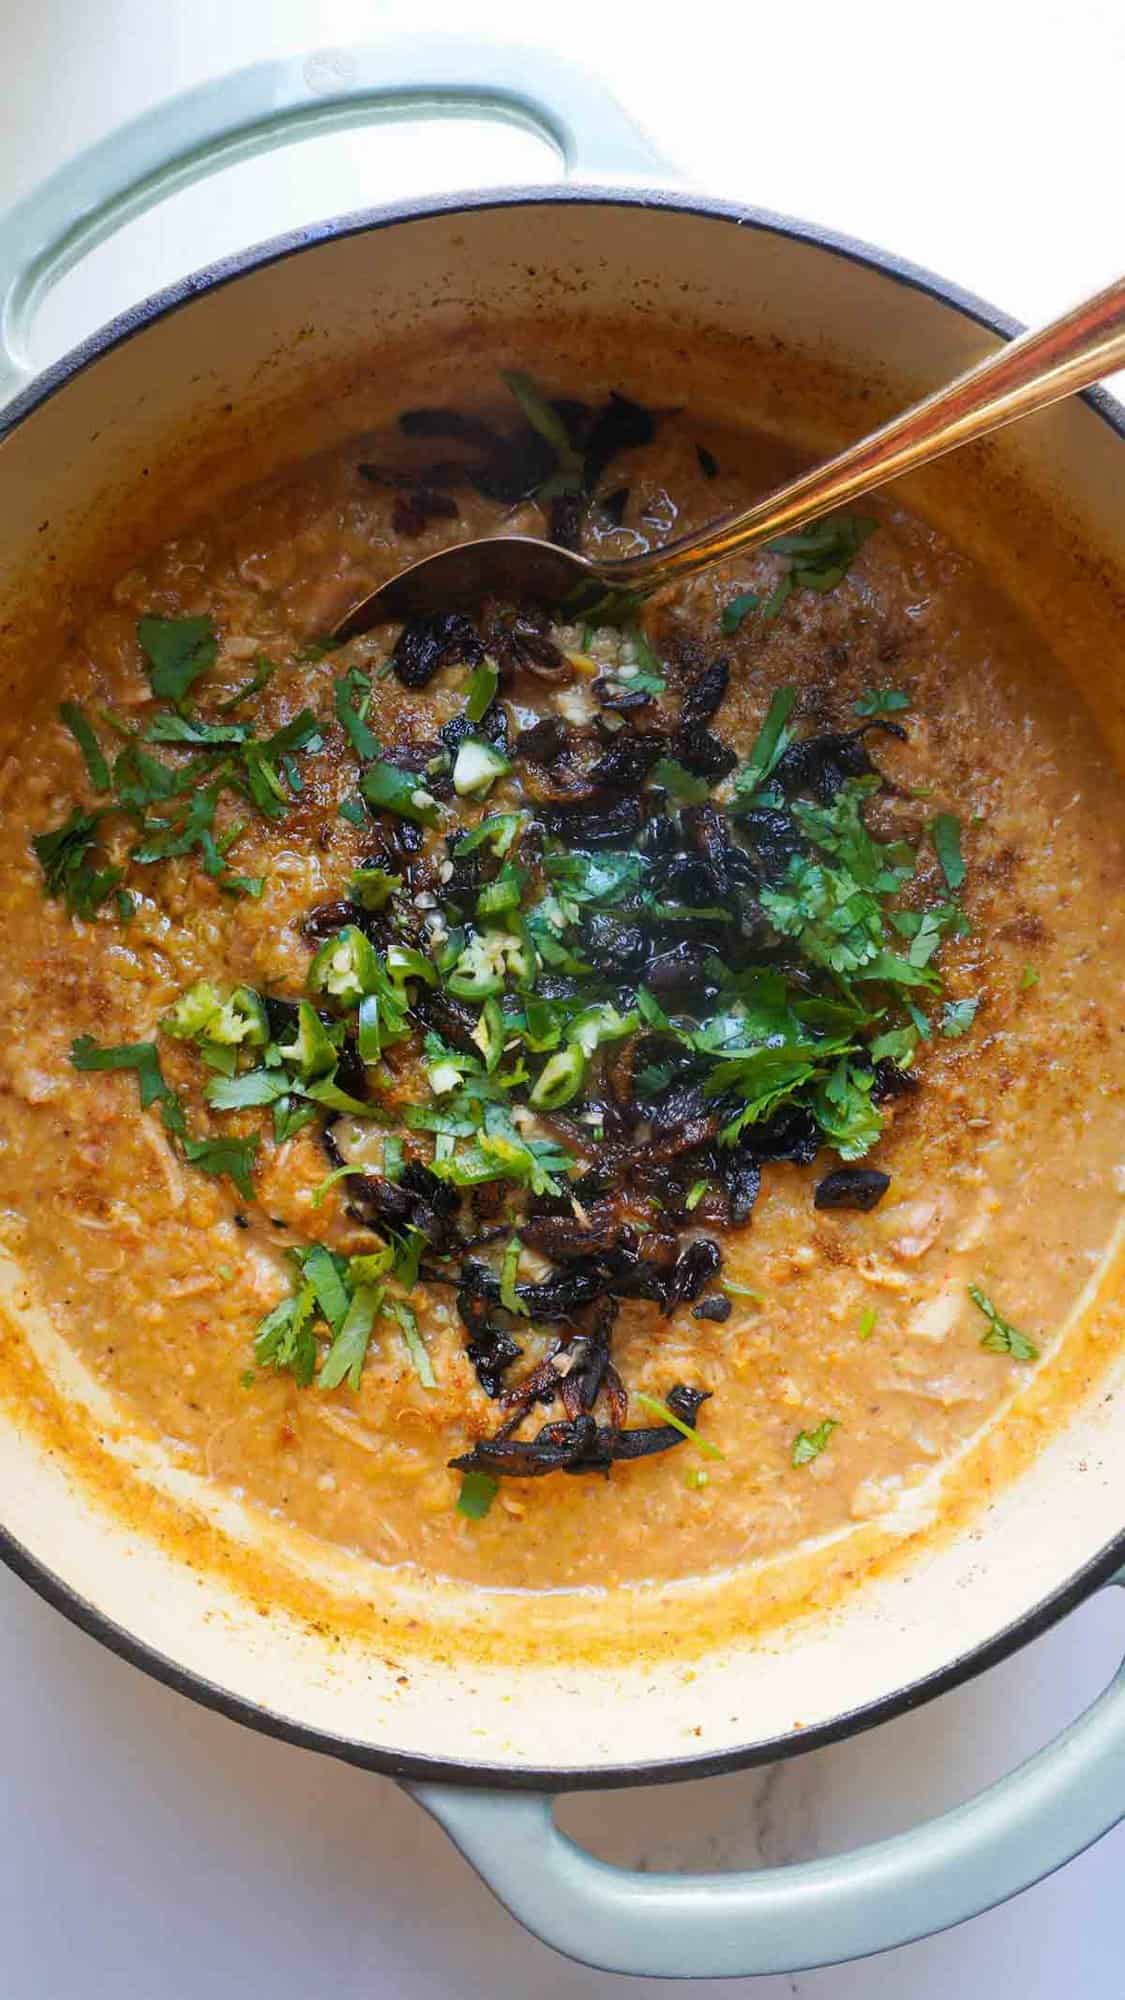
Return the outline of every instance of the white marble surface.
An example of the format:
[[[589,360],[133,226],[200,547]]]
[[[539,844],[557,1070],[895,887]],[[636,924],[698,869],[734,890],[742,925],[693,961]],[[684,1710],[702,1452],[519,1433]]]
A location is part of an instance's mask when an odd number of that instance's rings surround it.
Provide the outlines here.
[[[185,1702],[112,1658],[0,1572],[1,1991],[15,2000],[235,2000],[235,1996],[496,2000],[629,1996],[645,1987],[572,1967],[520,1934],[425,1817],[389,1783],[252,1735]],[[1033,319],[1112,274],[1120,262],[1118,187],[1125,20],[1117,0],[948,1],[939,11],[874,0],[858,9],[809,0],[798,10],[698,3],[693,10],[638,12],[576,0],[538,25],[531,9],[478,0],[470,25],[563,47],[601,68],[627,105],[699,184],[882,241]],[[567,1802],[564,1824],[609,1858],[654,1866],[739,1866],[822,1853],[903,1825],[968,1794],[1043,1741],[1103,1685],[1121,1653],[1121,1597],[1108,1595],[980,1681],[871,1735],[769,1770],[647,1794],[612,1794]],[[8,1],[0,13],[5,109],[0,136],[0,190],[10,199],[73,149],[169,91],[262,53],[314,49],[425,21],[467,31],[463,6],[289,0],[177,0],[156,9],[139,0],[41,0],[33,10]],[[212,190],[178,198],[175,225],[150,219],[72,278],[44,313],[36,354],[44,361],[133,297],[221,252],[314,217],[421,189],[550,175],[550,163],[530,137],[450,125],[435,138],[409,128],[325,142],[238,172],[221,202]],[[1116,2000],[1122,1991],[1116,1898],[1125,1839],[1119,1832],[1052,1881],[956,1932],[861,1965],[759,1981],[754,1999],[985,2000],[1005,1989],[1025,2000]],[[737,1982],[686,1990],[736,1994]]]

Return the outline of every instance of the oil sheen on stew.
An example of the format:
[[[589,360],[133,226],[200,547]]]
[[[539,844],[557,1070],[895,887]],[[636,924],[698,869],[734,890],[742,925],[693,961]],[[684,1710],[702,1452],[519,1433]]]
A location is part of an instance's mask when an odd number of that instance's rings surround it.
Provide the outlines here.
[[[474,411],[405,411],[392,429],[288,470],[114,580],[43,689],[2,772],[5,927],[0,1165],[4,1228],[63,1334],[129,1413],[200,1472],[327,1541],[434,1575],[535,1588],[685,1577],[744,1562],[891,1509],[995,1415],[1053,1340],[1092,1273],[1120,1199],[1122,867],[1119,796],[1088,716],[1066,692],[1045,648],[968,559],[891,504],[830,522],[646,606],[489,605],[331,647],[331,624],[380,577],[446,541],[512,527],[628,554],[739,503],[784,468],[776,448],[605,394],[586,400],[514,376]]]

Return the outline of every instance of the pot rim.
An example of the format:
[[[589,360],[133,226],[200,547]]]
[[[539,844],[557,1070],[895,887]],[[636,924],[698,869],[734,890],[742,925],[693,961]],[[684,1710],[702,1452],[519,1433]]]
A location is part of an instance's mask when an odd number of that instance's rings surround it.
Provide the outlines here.
[[[1047,1631],[1112,1577],[1125,1564],[1125,1528],[1118,1532],[1070,1579],[987,1640],[890,1694],[802,1731],[756,1741],[722,1752],[584,1769],[480,1764],[400,1753],[336,1735],[255,1705],[176,1661],[117,1623],[41,1562],[0,1523],[0,1561],[74,1625],[158,1682],[262,1734],[401,1780],[523,1791],[561,1792],[629,1787],[720,1775],[835,1744],[949,1692]],[[158,320],[253,272],[326,243],[410,222],[497,209],[560,205],[638,208],[690,215],[805,244],[922,293],[990,331],[1011,338],[1025,330],[1021,323],[977,295],[896,254],[849,236],[767,210],[696,194],[654,189],[547,185],[462,192],[361,210],[278,236],[207,265],[122,312],[39,374],[0,413],[0,442],[74,378]],[[1118,438],[1125,440],[1125,407],[1099,386],[1082,392],[1081,398]]]

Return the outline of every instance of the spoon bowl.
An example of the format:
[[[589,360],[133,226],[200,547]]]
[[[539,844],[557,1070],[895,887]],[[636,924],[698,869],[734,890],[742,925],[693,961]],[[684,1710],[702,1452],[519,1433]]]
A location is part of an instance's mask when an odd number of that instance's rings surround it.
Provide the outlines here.
[[[587,612],[610,595],[642,597],[801,528],[891,480],[1085,387],[1125,364],[1125,279],[1120,279],[1042,329],[1025,334],[827,462],[804,473],[748,508],[650,552],[623,559],[591,558],[530,536],[494,536],[457,544],[419,560],[364,597],[337,625],[332,636],[341,641],[358,636],[379,623],[470,607],[489,597]]]
[[[442,610],[469,610],[487,597],[515,603],[536,602],[555,607],[592,595],[603,598],[607,588],[590,559],[533,537],[498,535],[458,543],[425,556],[398,573],[358,603],[335,628],[332,636],[341,642],[358,636],[380,622],[409,619]]]

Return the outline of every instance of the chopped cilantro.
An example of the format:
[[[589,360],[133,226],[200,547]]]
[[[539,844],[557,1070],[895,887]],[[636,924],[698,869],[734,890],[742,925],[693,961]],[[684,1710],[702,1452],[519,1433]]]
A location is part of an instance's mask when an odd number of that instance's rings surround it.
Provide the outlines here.
[[[638,1391],[634,1391],[631,1398],[650,1415],[655,1417],[662,1423],[674,1429],[704,1455],[714,1460],[725,1461],[725,1455],[716,1444],[702,1436],[697,1430],[677,1416],[663,1401]]]
[[[747,614],[757,609],[760,601],[759,594],[751,589],[739,594],[723,608],[720,618],[721,630],[727,635],[733,634],[739,627]]]
[[[217,724],[202,722],[174,711],[166,711],[155,716],[143,732],[145,741],[167,744],[211,747],[239,745],[245,742],[249,734],[249,725],[244,723]]]
[[[89,719],[80,705],[72,700],[61,704],[59,710],[60,718],[74,737],[82,754],[88,775],[95,791],[104,793],[110,790],[110,773],[108,764]]]
[[[137,622],[137,637],[146,661],[146,669],[154,697],[181,703],[194,682],[212,666],[217,656],[218,642],[210,616],[169,619],[154,615],[145,615]]]
[[[370,708],[372,689],[371,679],[357,667],[353,666],[334,682],[334,701],[336,716],[358,757],[365,762],[379,757],[381,750],[380,743],[371,730],[366,719]]]
[[[797,700],[796,686],[785,686],[775,691],[747,763],[735,780],[736,798],[751,800],[764,785],[790,741],[786,726]]]
[[[462,1474],[457,1506],[457,1511],[470,1520],[480,1520],[488,1514],[499,1490],[499,1481],[491,1475],[478,1471],[467,1471]]]
[[[258,1322],[254,1342],[255,1359],[260,1366],[272,1365],[278,1370],[289,1369],[299,1386],[307,1387],[312,1382],[317,1360],[317,1343],[313,1326],[316,1310],[316,1297],[312,1285],[305,1282],[292,1296],[281,1301]]]
[[[550,479],[538,489],[541,497],[556,493],[582,490],[583,458],[572,444],[565,423],[553,405],[525,372],[517,370],[500,370],[500,379],[516,400],[531,426],[548,443],[556,457],[557,469]]]
[[[344,1282],[342,1261],[322,1245],[316,1244],[299,1256],[304,1277],[312,1287],[319,1308],[333,1331],[338,1332],[346,1320],[349,1304],[349,1294]]]
[[[274,1139],[278,1145],[283,1145],[317,1116],[317,1107],[314,1101],[306,1102],[296,1092],[280,1097],[274,1105],[273,1112]]]
[[[880,717],[908,710],[911,706],[911,696],[904,691],[892,689],[879,690],[870,687],[853,704],[854,712],[861,717]]]
[[[1019,985],[1021,991],[1027,991],[1039,984],[1040,976],[1039,972],[1032,964],[1025,964],[1022,968]]]
[[[339,1182],[345,1178],[364,1175],[368,1170],[361,1165],[353,1164],[344,1164],[332,1170],[313,1190],[311,1196],[311,1206],[320,1207],[331,1189]]]
[[[763,1305],[765,1296],[760,1292],[724,1276],[720,1280],[721,1288],[733,1297],[745,1298],[757,1305]]]
[[[877,1311],[875,1307],[867,1307],[861,1315],[856,1333],[861,1341],[867,1341],[873,1335],[877,1321]]]
[[[252,1172],[259,1142],[257,1135],[242,1139],[224,1137],[196,1140],[184,1138],[184,1154],[189,1163],[214,1176],[229,1176],[245,1199],[252,1199],[254,1193]]]
[[[47,895],[54,900],[62,899],[72,914],[90,920],[121,883],[124,871],[121,867],[95,868],[91,859],[102,814],[86,813],[76,807],[60,826],[33,838],[32,847],[43,871]]]
[[[791,566],[788,575],[792,586],[826,592],[834,588],[845,576],[852,562],[877,524],[873,519],[855,515],[839,514],[777,538],[768,545],[770,552],[790,559]]]
[[[841,1057],[828,1077],[818,1089],[814,1107],[820,1131],[844,1161],[853,1161],[862,1157],[881,1136],[883,1125],[881,1113],[872,1099],[874,1072],[870,1069],[862,1069],[845,1057]]]
[[[382,1300],[381,1288],[360,1284],[352,1293],[318,1374],[318,1386],[325,1391],[335,1388],[345,1381],[354,1390],[358,1390],[375,1317]]]
[[[602,850],[595,854],[563,850],[548,852],[542,860],[547,879],[562,895],[576,903],[608,907],[624,900],[642,886],[649,865],[646,857],[634,850]]]
[[[662,757],[655,764],[650,775],[653,783],[664,788],[673,798],[682,803],[695,804],[704,803],[710,795],[710,787],[706,779],[695,775],[682,764],[671,757]]]
[[[834,1431],[838,1426],[838,1420],[826,1416],[812,1431],[799,1431],[793,1443],[791,1454],[791,1462],[794,1467],[804,1466],[819,1456],[826,1448]]]
[[[771,621],[777,618],[792,594],[794,587],[793,572],[785,572],[773,590],[764,601],[761,608],[761,616],[764,621]]]
[[[968,1296],[984,1315],[988,1323],[985,1333],[981,1337],[980,1345],[991,1352],[1007,1355],[1019,1363],[1032,1363],[1039,1358],[1039,1349],[1031,1340],[1001,1315],[991,1300],[978,1285],[968,1286]]]
[[[919,1037],[915,1027],[905,1027],[885,1031],[868,1044],[868,1054],[874,1063],[887,1060],[904,1070],[909,1069],[915,1056]]]
[[[298,750],[317,751],[323,746],[317,719],[311,710],[305,709],[263,742],[253,738],[240,747],[250,797],[260,813],[267,819],[278,821],[286,816],[290,799],[278,767],[282,767],[290,792],[299,791],[300,783],[291,754]]]
[[[945,1002],[940,1023],[940,1031],[943,1036],[950,1039],[959,1039],[967,1033],[972,1025],[980,1002],[975,998],[965,998],[960,1000]]]
[[[220,713],[227,713],[264,688],[277,670],[276,664],[260,654],[255,663],[254,672],[250,679],[234,689],[224,700],[217,704]]]
[[[145,1109],[155,1102],[159,1104],[163,1121],[168,1131],[182,1136],[186,1129],[183,1110],[178,1099],[163,1077],[156,1045],[151,1042],[111,1046],[99,1045],[88,1035],[82,1035],[71,1044],[70,1059],[75,1070],[86,1072],[132,1070],[136,1074],[141,1108]]]
[[[207,1083],[204,1093],[206,1100],[214,1110],[227,1111],[274,1105],[293,1089],[292,1079],[285,1070],[257,1068],[238,1075],[218,1076]]]
[[[943,873],[951,893],[956,894],[965,880],[966,869],[961,846],[961,824],[957,816],[947,813],[936,815],[930,827],[931,838]]]
[[[399,1299],[391,1299],[388,1303],[388,1310],[397,1319],[410,1360],[423,1387],[429,1389],[436,1388],[437,1382],[431,1360],[419,1330],[416,1314],[409,1304]]]

